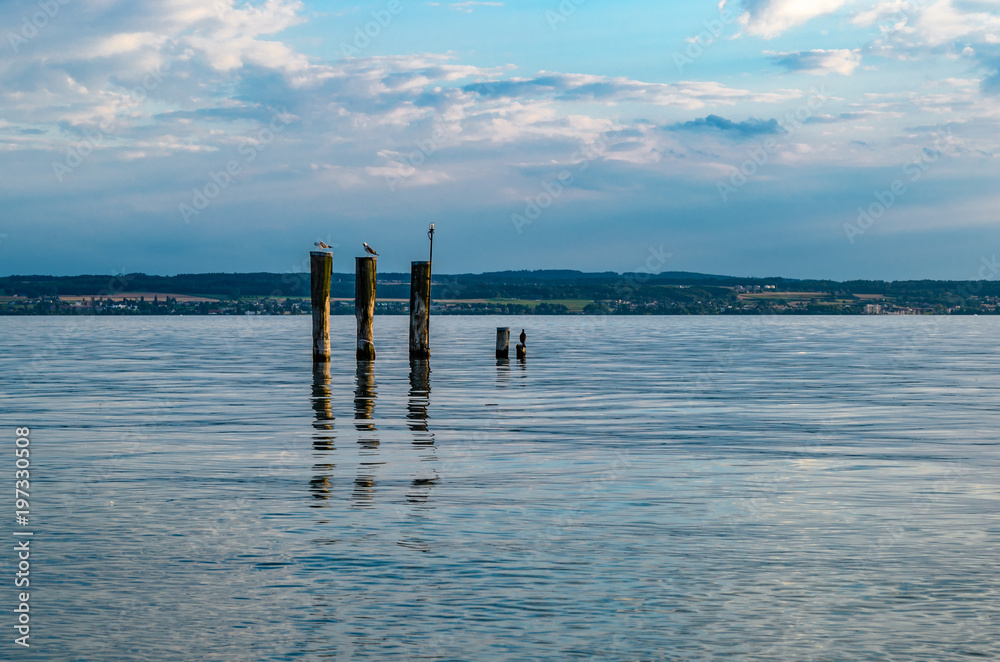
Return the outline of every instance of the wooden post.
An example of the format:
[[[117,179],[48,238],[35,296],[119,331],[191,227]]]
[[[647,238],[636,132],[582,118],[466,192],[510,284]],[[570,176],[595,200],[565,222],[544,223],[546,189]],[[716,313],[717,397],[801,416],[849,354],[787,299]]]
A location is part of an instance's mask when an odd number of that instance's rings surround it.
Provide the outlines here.
[[[524,344],[518,343],[516,346],[516,358],[522,360],[526,359],[526,348]]]
[[[310,251],[311,279],[312,333],[313,343],[313,361],[317,363],[325,363],[330,361],[331,354],[330,343],[330,314],[329,310],[331,277],[333,262],[333,257],[332,253],[321,251]]]
[[[355,303],[357,330],[357,349],[356,356],[357,360],[374,360],[376,356],[373,340],[373,321],[375,309],[376,293],[376,259],[373,255],[364,257],[356,257],[356,280]]]
[[[509,347],[510,327],[497,327],[496,350],[496,358],[501,359],[509,358]]]
[[[409,359],[425,359],[430,357],[429,342],[429,316],[431,273],[431,263],[427,261],[416,261],[411,263],[410,325],[409,340]]]

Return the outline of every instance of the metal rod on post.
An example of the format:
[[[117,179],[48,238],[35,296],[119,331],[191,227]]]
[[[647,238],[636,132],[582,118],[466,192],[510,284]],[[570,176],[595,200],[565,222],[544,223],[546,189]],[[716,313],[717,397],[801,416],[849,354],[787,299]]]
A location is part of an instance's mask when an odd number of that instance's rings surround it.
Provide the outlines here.
[[[333,257],[332,253],[321,251],[311,251],[310,256],[313,357],[314,363],[325,363],[330,361],[331,354],[330,343],[330,314],[329,309],[331,276],[333,263]]]
[[[430,357],[429,342],[429,315],[431,271],[431,262],[411,262],[410,324],[409,345],[409,358],[414,359],[425,359]]]
[[[373,255],[364,257],[356,257],[356,278],[355,307],[357,327],[357,360],[375,360],[375,348],[373,342],[373,321],[375,309],[376,293],[376,259]]]
[[[428,235],[430,244],[429,259],[428,263],[430,264],[429,272],[432,270],[433,258],[433,244],[435,229],[435,223],[429,223]],[[428,311],[429,316],[430,295],[431,289],[431,276],[429,273],[428,277],[427,293]]]
[[[430,223],[428,231],[428,236],[430,241],[430,245],[429,262],[432,263],[433,259],[433,243],[435,228],[435,223]]]

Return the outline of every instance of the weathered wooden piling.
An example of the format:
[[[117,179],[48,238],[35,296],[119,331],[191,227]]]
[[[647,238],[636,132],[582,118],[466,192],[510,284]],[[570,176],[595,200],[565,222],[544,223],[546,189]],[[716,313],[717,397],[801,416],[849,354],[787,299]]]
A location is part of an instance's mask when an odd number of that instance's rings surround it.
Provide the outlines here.
[[[520,343],[516,345],[516,358],[523,360],[526,358],[526,348],[524,344]]]
[[[496,348],[496,359],[502,359],[509,358],[509,349],[510,327],[497,327]]]
[[[332,253],[321,251],[310,251],[311,283],[312,328],[313,348],[313,361],[319,363],[329,362],[331,354],[330,343],[330,288],[333,260]]]
[[[355,305],[357,328],[357,349],[356,356],[357,360],[372,360],[376,358],[375,347],[373,343],[373,324],[376,296],[376,256],[356,257],[356,278]]]
[[[410,320],[409,335],[409,359],[424,359],[430,357],[429,340],[429,319],[431,276],[431,261],[413,261],[411,265]]]

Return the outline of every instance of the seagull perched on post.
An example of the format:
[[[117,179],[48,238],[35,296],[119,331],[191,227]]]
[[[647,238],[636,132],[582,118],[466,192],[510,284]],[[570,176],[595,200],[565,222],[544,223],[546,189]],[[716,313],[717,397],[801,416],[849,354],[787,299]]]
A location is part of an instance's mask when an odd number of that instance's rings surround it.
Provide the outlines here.
[[[321,249],[331,249],[331,246],[322,241],[313,242],[315,246]]]
[[[366,243],[364,241],[363,244],[365,251],[369,254],[376,256],[379,254]]]

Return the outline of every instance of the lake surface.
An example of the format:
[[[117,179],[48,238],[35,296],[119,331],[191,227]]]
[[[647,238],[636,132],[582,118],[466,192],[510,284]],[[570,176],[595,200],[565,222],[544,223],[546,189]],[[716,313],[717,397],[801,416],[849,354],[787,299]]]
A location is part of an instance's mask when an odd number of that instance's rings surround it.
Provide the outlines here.
[[[328,374],[311,368],[309,317],[297,317],[0,318],[4,490],[12,511],[14,427],[31,427],[31,649],[14,647],[13,580],[4,579],[1,658],[33,660],[949,660],[1000,658],[1000,451],[1000,320],[988,318],[433,317],[431,361],[411,365],[406,356],[406,317],[377,318],[374,366],[353,361],[354,318],[333,317],[334,358]],[[497,325],[528,329],[529,358],[498,365],[493,350]],[[11,579],[16,561],[11,550],[0,553],[0,571]]]

